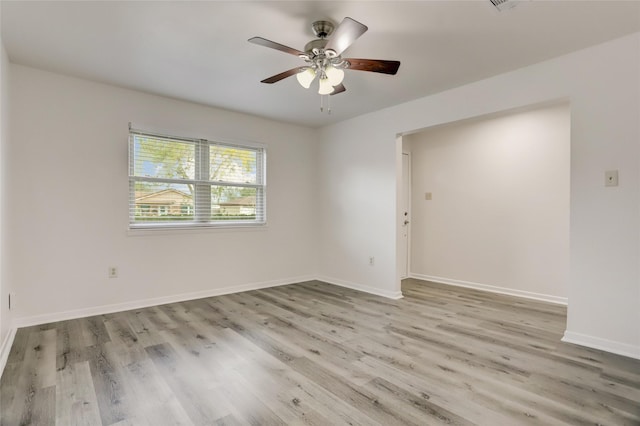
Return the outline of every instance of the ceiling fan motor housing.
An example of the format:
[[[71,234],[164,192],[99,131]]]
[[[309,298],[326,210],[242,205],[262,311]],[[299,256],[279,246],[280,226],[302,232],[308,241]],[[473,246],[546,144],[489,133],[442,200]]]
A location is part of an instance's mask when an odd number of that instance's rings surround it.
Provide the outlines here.
[[[328,21],[315,21],[312,25],[313,32],[318,38],[307,43],[304,48],[305,54],[299,56],[304,60],[314,69],[318,69],[323,70],[326,66],[330,64],[335,67],[344,69],[348,67],[349,63],[345,61],[331,49],[324,50],[329,41],[327,38],[333,33],[334,25]]]
[[[304,49],[306,54],[308,55],[312,54],[313,55],[317,55],[322,52],[324,52],[324,49],[329,40],[325,39],[316,39],[311,41],[306,44]]]

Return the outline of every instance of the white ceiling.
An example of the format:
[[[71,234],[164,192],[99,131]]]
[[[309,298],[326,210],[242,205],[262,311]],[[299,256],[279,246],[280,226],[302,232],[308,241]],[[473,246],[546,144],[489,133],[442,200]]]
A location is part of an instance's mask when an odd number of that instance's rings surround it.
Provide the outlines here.
[[[640,1],[523,1],[510,11],[498,12],[488,0],[470,1],[244,1],[158,2],[152,1],[62,2],[1,1],[2,39],[11,62],[157,94],[303,125],[317,127],[387,107],[538,62],[631,33],[640,31]],[[260,80],[304,63],[297,57],[246,42],[250,37],[260,36],[300,50],[314,37],[309,25],[315,20],[326,19],[339,23],[346,15],[367,25],[370,29],[345,52],[344,57],[400,60],[402,64],[397,75],[393,76],[351,70],[345,73],[346,92],[332,97],[332,115],[319,111],[320,97],[313,89],[304,90],[293,76],[273,85],[261,84]]]

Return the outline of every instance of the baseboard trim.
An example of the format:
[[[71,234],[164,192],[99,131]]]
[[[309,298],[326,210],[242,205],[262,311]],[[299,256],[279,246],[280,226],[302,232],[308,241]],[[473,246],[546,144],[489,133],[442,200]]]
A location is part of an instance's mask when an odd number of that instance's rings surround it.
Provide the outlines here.
[[[360,291],[392,299],[399,299],[403,297],[401,292],[384,291],[353,283],[328,277],[302,276],[279,280],[275,280],[220,288],[155,298],[145,299],[134,301],[52,313],[19,318],[14,318],[11,324],[14,329],[62,321],[131,310],[203,298],[280,286],[315,280],[323,281],[335,285]]]
[[[374,295],[396,300],[404,298],[401,291],[388,291],[382,290],[359,284],[324,276],[316,278],[319,281],[325,282],[330,284],[355,290],[367,293]]]
[[[569,331],[565,331],[562,341],[565,342],[600,350],[636,359],[640,359],[640,346],[636,346],[624,343],[609,340],[579,333]]]
[[[1,378],[7,363],[11,348],[16,335],[17,328],[11,327],[8,332],[0,347],[0,378]]]
[[[12,324],[13,328],[20,328],[60,321],[68,320],[125,311],[160,305],[223,295],[261,289],[293,284],[314,280],[315,276],[302,276],[280,280],[276,280],[212,289],[208,290],[140,300],[73,310],[13,319]]]
[[[474,289],[513,296],[564,305],[568,305],[568,300],[567,298],[543,294],[512,289],[484,284],[434,276],[411,273],[409,278],[435,282],[443,284]]]

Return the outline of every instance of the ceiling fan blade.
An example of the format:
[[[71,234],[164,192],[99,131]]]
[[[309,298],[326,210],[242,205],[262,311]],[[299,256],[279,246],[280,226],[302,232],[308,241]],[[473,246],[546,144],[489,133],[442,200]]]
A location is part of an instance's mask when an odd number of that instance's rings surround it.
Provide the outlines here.
[[[365,32],[368,30],[368,27],[346,16],[333,33],[324,50],[333,50],[338,56],[345,50],[357,39]]]
[[[350,65],[347,69],[353,70],[357,70],[381,73],[395,75],[399,69],[400,61],[365,59],[345,58],[345,61],[348,61]]]
[[[334,91],[329,94],[332,96],[346,91],[345,85],[341,84],[340,84],[334,87]]]
[[[287,53],[298,56],[305,53],[298,50],[269,40],[261,37],[254,37],[247,40],[250,42],[258,45],[275,49]]]
[[[272,84],[291,76],[297,74],[302,71],[303,71],[307,68],[304,67],[296,67],[265,79],[261,81],[263,83]]]

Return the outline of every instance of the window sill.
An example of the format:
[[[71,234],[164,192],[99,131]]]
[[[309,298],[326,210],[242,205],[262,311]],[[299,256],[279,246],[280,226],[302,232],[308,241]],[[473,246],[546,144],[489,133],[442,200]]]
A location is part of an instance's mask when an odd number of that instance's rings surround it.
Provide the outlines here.
[[[129,236],[141,236],[170,235],[183,234],[204,233],[215,232],[213,233],[224,232],[248,232],[263,231],[267,229],[267,223],[253,223],[249,224],[237,223],[232,224],[194,224],[154,225],[150,226],[146,225],[141,225],[129,227],[127,234]]]

